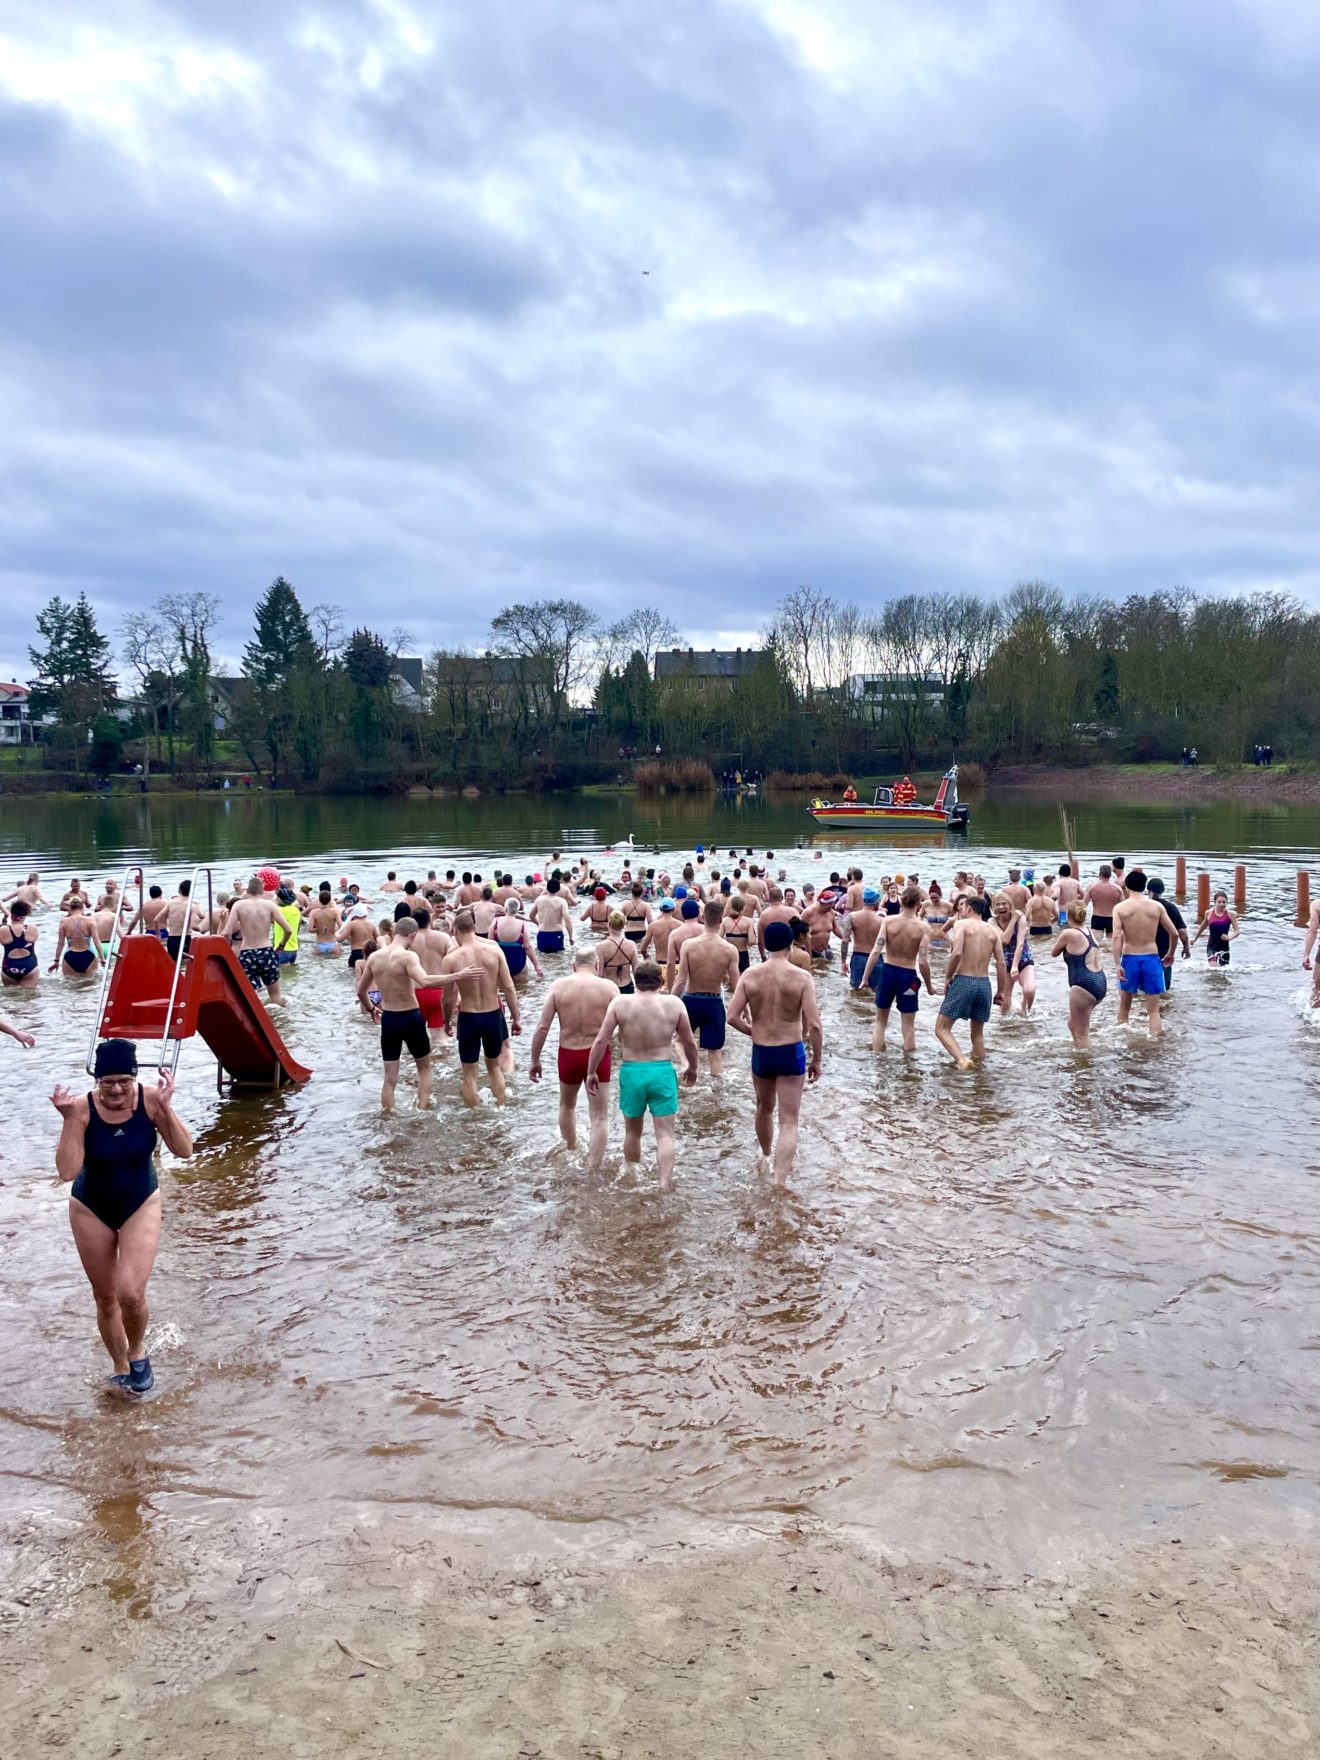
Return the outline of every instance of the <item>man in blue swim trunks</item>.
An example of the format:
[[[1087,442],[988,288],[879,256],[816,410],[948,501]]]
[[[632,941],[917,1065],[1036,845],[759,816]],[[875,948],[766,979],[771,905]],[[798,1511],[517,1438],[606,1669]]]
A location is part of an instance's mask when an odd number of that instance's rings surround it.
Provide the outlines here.
[[[1120,1026],[1128,1021],[1134,995],[1141,994],[1146,1010],[1150,1036],[1162,1035],[1161,1003],[1165,990],[1164,969],[1158,946],[1158,934],[1162,927],[1171,947],[1178,933],[1163,904],[1147,895],[1147,877],[1143,870],[1134,867],[1124,878],[1125,898],[1114,908],[1112,945],[1121,991],[1117,1020]]]
[[[561,882],[556,871],[551,875],[545,891],[533,903],[529,914],[537,929],[537,951],[542,953],[563,952],[566,934],[569,945],[573,944],[573,931],[570,908],[561,891]]]
[[[916,1018],[920,991],[923,981],[928,993],[933,994],[927,947],[933,929],[919,913],[923,896],[918,886],[908,885],[901,894],[900,914],[879,919],[884,928],[881,937],[864,966],[862,985],[874,984],[876,1000],[876,1015],[871,1048],[884,1052],[891,1008],[898,1003],[904,1052],[916,1051]]]
[[[691,1027],[698,1036],[700,1049],[707,1053],[711,1077],[720,1077],[726,1034],[726,1014],[722,991],[735,989],[739,976],[738,953],[724,935],[724,907],[718,898],[707,901],[703,911],[703,933],[683,941],[680,951],[673,993],[682,997]]]
[[[752,1038],[752,1076],[756,1098],[755,1131],[763,1155],[773,1158],[774,1184],[785,1185],[793,1167],[798,1141],[800,1109],[805,1082],[815,1083],[820,1078],[823,1034],[813,975],[789,962],[794,933],[787,923],[773,920],[764,931],[764,960],[741,975],[729,1011],[728,1024]],[[780,1129],[775,1143],[775,1111]],[[810,1043],[811,1055],[808,1062],[806,1043]]]
[[[672,1043],[676,1032],[687,1061],[683,1084],[692,1088],[697,1078],[697,1046],[683,1004],[677,997],[661,994],[662,974],[658,963],[644,959],[634,971],[635,994],[617,996],[609,1007],[588,1055],[586,1086],[590,1096],[600,1091],[600,1068],[616,1029],[619,1033],[621,1061],[618,1067],[620,1108],[625,1121],[624,1156],[628,1162],[640,1162],[643,1124],[649,1110],[655,1135],[660,1190],[672,1191],[675,1150],[675,1119],[678,1109],[678,1081],[672,1059]]]
[[[880,973],[871,957],[879,942],[885,920],[875,908],[880,902],[880,894],[874,887],[859,888],[858,904],[843,915],[842,920],[844,926],[841,938],[841,970],[849,979],[849,988],[854,992],[868,986],[874,994],[878,988]],[[878,964],[883,965],[883,951],[878,954]]]

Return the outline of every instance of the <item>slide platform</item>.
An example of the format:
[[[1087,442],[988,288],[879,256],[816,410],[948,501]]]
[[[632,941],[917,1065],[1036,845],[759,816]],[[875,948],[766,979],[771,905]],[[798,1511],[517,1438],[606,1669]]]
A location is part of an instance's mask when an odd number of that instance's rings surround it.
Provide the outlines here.
[[[293,1059],[247,977],[230,942],[216,935],[193,935],[180,975],[168,1037],[176,1040],[200,1035],[234,1083],[270,1088],[307,1081],[313,1072]],[[153,935],[133,935],[119,942],[100,1026],[100,1036],[162,1041],[175,967],[162,942]]]

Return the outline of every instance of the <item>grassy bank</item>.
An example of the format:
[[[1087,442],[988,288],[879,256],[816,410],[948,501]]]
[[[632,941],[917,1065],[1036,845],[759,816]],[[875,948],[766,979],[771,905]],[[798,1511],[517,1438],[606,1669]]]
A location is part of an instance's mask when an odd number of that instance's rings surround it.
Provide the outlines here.
[[[1126,797],[1188,801],[1238,799],[1264,805],[1320,804],[1320,766],[1278,764],[1267,768],[1244,764],[1235,768],[1187,767],[1176,764],[1106,764],[1074,769],[1060,766],[1001,766],[994,771],[990,781],[993,789],[1011,788],[1040,793],[1062,801]]]

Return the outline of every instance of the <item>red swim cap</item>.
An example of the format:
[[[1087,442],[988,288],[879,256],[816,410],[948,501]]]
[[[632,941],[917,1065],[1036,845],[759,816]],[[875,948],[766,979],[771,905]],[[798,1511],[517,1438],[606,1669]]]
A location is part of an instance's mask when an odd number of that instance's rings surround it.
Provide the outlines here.
[[[593,895],[596,900],[603,900],[607,898],[607,889],[603,886],[597,886],[594,890]]]

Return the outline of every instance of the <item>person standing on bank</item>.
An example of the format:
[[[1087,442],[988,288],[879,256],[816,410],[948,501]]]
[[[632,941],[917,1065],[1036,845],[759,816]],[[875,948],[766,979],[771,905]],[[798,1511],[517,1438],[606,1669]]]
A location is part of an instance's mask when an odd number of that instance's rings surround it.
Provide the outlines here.
[[[156,1258],[161,1226],[161,1205],[154,1156],[159,1139],[179,1159],[193,1154],[192,1136],[173,1110],[174,1077],[162,1068],[156,1088],[150,1090],[137,1080],[136,1046],[127,1039],[109,1039],[98,1044],[94,1065],[96,1088],[80,1099],[70,1088],[58,1084],[50,1097],[63,1122],[55,1155],[59,1179],[73,1182],[68,1211],[75,1244],[94,1295],[99,1333],[114,1366],[106,1390],[131,1399],[151,1391],[155,1380],[145,1344],[148,1321],[147,1284]]]

